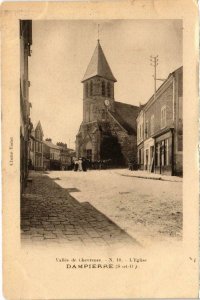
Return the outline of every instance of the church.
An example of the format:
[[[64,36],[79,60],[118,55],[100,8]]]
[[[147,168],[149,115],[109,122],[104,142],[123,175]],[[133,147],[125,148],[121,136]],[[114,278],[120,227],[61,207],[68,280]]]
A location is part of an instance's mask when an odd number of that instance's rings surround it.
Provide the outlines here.
[[[128,162],[136,159],[137,153],[137,127],[136,120],[139,108],[135,106],[116,101],[115,102],[114,90],[114,86],[117,81],[112,72],[103,51],[99,39],[95,50],[82,80],[83,88],[83,120],[80,126],[79,131],[76,137],[76,153],[77,157],[84,157],[93,162],[103,160],[111,160],[113,166],[126,166]]]

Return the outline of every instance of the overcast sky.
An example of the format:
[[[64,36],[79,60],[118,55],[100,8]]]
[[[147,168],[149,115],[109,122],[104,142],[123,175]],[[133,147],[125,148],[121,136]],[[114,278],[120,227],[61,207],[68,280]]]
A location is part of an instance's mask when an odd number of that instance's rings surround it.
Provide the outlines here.
[[[33,21],[33,37],[32,54],[29,60],[29,77],[31,82],[30,93],[30,101],[32,105],[31,117],[34,124],[40,119],[45,137],[51,137],[54,143],[61,141],[67,143],[69,147],[74,147],[75,137],[82,121],[83,97],[81,81],[88,65],[97,43],[97,24],[100,24],[100,42],[108,62],[114,75],[117,80],[115,84],[115,100],[135,105],[146,103],[153,93],[154,89],[153,75],[153,69],[150,63],[150,55],[159,55],[159,63],[157,71],[159,78],[167,78],[168,74],[182,65],[182,22],[179,20],[124,20],[94,21],[88,20],[78,21],[74,20],[66,21]],[[157,82],[158,87],[162,82]]]

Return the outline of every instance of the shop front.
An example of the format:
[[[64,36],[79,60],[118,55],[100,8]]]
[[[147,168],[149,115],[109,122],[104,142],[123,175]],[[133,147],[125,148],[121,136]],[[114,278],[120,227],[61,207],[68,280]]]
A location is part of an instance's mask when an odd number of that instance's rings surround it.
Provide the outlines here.
[[[169,129],[163,133],[153,137],[155,137],[155,173],[169,175],[174,175],[173,168],[174,164],[173,157],[174,157],[173,150],[173,129],[171,128]]]

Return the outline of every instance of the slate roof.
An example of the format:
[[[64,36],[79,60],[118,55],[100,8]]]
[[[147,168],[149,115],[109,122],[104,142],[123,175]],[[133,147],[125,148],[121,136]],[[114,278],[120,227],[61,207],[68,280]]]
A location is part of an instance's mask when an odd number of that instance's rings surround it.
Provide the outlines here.
[[[43,143],[51,148],[57,149],[60,150],[60,147],[56,145],[49,141],[43,141]]]
[[[101,46],[99,41],[98,39],[97,45],[94,52],[86,71],[82,81],[83,82],[86,80],[95,76],[99,76],[109,80],[111,80],[115,82],[117,81],[114,76],[107,61]]]
[[[127,104],[120,102],[115,102],[115,111],[108,111],[117,122],[123,128],[129,133],[127,134],[135,134],[136,136],[137,130],[137,126],[136,119],[139,111],[139,107],[128,104]]]

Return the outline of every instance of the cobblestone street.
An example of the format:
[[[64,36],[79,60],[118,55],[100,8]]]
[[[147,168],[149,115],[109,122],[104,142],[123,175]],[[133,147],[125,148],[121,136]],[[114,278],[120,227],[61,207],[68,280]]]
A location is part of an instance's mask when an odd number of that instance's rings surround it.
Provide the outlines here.
[[[156,243],[161,243],[166,244],[179,242],[182,237],[182,178],[173,176],[163,176],[158,181],[157,174],[147,174],[144,172],[132,171],[125,169],[110,169],[106,170],[94,170],[86,172],[56,171],[49,172],[48,176],[51,178],[58,178],[56,181],[59,186],[68,190],[70,194],[80,203],[88,202],[99,211],[105,215],[122,229],[139,242],[144,247],[152,245]]]
[[[21,205],[21,237],[23,245],[44,245],[55,244],[62,245],[64,244],[82,246],[94,245],[99,246],[107,246],[114,245],[118,246],[122,244],[131,245],[138,245],[137,241],[126,233],[123,230],[107,217],[87,202],[80,203],[71,196],[68,192],[76,191],[76,189],[71,190],[60,187],[55,181],[60,178],[50,178],[44,173],[31,172],[29,176],[33,180],[29,182],[25,192],[22,196]]]

